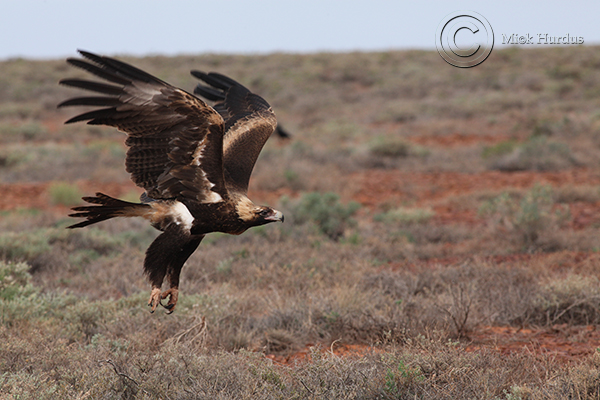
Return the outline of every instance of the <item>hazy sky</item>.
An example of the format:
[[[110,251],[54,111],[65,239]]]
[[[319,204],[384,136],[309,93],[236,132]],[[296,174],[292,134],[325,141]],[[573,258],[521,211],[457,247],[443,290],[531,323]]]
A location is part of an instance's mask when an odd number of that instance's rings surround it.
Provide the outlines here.
[[[0,0],[0,59],[15,57],[38,58],[56,58],[74,55],[77,48],[105,54],[188,54],[208,52],[229,53],[342,51],[420,48],[435,49],[434,37],[438,24],[446,15],[459,10],[473,10],[484,16],[493,27],[497,47],[502,44],[502,34],[519,33],[582,36],[587,44],[600,44],[600,1],[515,1],[511,0],[489,1],[433,1],[407,5],[397,1],[363,0],[332,1],[240,0],[185,1],[129,0],[52,0],[43,1],[21,0]]]

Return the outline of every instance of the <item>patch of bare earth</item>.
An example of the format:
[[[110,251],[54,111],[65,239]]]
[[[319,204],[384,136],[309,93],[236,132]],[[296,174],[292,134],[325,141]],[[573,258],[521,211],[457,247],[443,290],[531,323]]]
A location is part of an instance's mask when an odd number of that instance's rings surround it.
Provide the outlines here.
[[[0,210],[4,211],[20,209],[38,209],[48,211],[53,210],[59,212],[64,211],[68,207],[52,204],[48,189],[52,186],[52,182],[42,182],[40,183],[14,183],[4,184],[0,183],[0,190],[4,194],[0,199]],[[108,182],[82,181],[73,182],[79,188],[83,195],[92,195],[97,192],[101,192],[116,197],[136,189],[132,183],[128,182],[117,183],[115,182]]]
[[[287,355],[267,354],[266,358],[270,359],[279,364],[290,366],[305,362],[310,362],[312,357],[311,354],[313,350],[325,352],[341,357],[357,357],[379,352],[380,350],[372,346],[360,344],[347,344],[335,342],[327,348],[321,345],[310,343],[306,344],[301,350]]]
[[[471,343],[466,346],[467,351],[476,351],[486,348],[495,350],[502,354],[509,354],[519,352],[550,355],[561,361],[573,361],[588,356],[600,348],[600,331],[594,326],[569,326],[565,325],[555,325],[548,329],[524,328],[505,326],[483,326],[479,327],[469,335]]]

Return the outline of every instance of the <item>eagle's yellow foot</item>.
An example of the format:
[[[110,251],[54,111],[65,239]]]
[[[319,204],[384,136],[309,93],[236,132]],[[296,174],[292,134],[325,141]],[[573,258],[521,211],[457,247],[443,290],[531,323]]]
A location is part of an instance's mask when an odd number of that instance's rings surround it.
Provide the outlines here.
[[[161,297],[161,289],[156,287],[154,287],[151,292],[151,295],[149,300],[148,305],[151,309],[150,312],[153,313],[155,312],[156,308],[160,303]]]
[[[161,299],[165,299],[169,296],[169,300],[167,304],[163,306],[168,310],[166,314],[171,314],[174,310],[178,300],[178,288],[170,288],[170,289],[166,291],[161,293]]]

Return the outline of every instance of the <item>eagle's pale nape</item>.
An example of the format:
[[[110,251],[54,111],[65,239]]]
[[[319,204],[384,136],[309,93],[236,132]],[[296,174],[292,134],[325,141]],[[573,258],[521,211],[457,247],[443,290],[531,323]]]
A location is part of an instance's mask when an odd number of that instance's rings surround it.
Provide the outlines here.
[[[139,203],[123,201],[101,193],[82,199],[93,205],[76,207],[70,216],[86,218],[68,228],[80,228],[116,217],[143,217],[162,232],[147,249],[143,269],[152,286],[149,304],[153,313],[161,301],[168,298],[165,308],[169,314],[174,311],[178,300],[181,269],[207,233],[220,232],[239,235],[251,227],[284,220],[282,213],[269,207],[255,205],[247,196],[248,184],[254,165],[265,142],[277,127],[275,115],[266,101],[232,79],[220,74],[192,71],[192,75],[206,83],[197,85],[194,93],[214,102],[212,107],[196,96],[173,86],[137,68],[112,58],[81,51],[82,59],[69,58],[67,62],[104,80],[100,82],[81,79],[64,79],[61,84],[93,92],[98,95],[69,99],[58,106],[92,106],[92,110],[73,117],[65,123],[85,121],[89,124],[113,126],[127,135],[125,142],[128,147],[124,166],[135,184],[144,190]],[[169,289],[161,290],[166,279]]]

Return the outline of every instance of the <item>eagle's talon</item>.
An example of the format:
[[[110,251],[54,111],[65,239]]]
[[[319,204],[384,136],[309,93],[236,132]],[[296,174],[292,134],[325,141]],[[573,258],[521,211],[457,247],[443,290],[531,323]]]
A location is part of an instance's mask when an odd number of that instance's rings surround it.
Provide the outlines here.
[[[170,289],[166,291],[161,293],[161,300],[164,299],[169,298],[168,304],[164,305],[163,306],[162,301],[160,304],[167,310],[168,310],[167,314],[171,314],[174,310],[178,300],[178,289],[176,288],[170,288]]]
[[[162,300],[160,300],[159,303],[162,307],[168,310],[171,310],[174,306],[174,304],[170,304],[164,305],[162,302]]]
[[[160,302],[161,296],[161,289],[156,287],[152,289],[150,298],[148,304],[149,307],[151,307],[150,313],[154,313],[156,309],[156,308]]]

